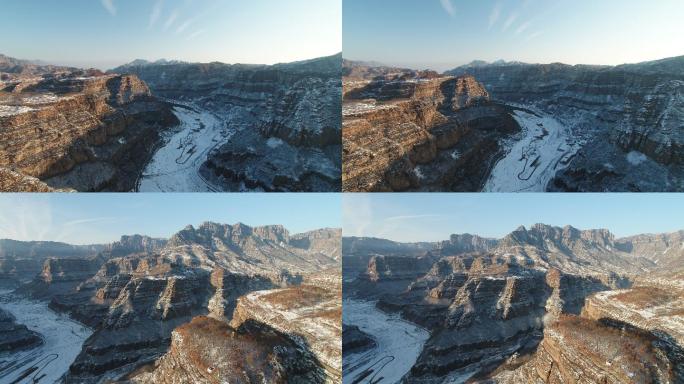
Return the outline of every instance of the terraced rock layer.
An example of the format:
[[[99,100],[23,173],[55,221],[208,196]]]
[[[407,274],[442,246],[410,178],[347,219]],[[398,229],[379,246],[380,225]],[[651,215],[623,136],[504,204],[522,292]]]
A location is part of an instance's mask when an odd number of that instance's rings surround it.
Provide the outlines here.
[[[414,78],[407,78],[410,74],[389,78],[385,77],[369,81],[345,79],[345,93],[343,109],[343,187],[345,191],[388,191],[443,190],[464,191],[481,189],[489,173],[489,168],[499,152],[498,140],[517,131],[518,126],[505,106],[491,103],[488,91],[472,76],[454,77],[441,77],[418,72]]]
[[[144,80],[156,95],[196,105],[217,115],[234,134],[225,141],[218,142],[201,169],[203,176],[227,190],[304,191],[339,191],[341,166],[340,154],[341,56],[337,55],[308,61],[270,66],[213,63],[205,64],[194,63],[136,62],[112,70],[117,73],[132,73]]]
[[[77,73],[47,74],[35,79],[21,79],[0,90],[0,167],[5,168],[1,184],[8,190],[48,191],[52,188],[85,191],[131,191],[141,170],[158,141],[160,131],[178,122],[168,106],[152,97],[146,85],[135,76],[105,75],[84,76]],[[31,177],[40,179],[49,186],[32,181]]]
[[[497,63],[489,65],[470,65],[457,68],[446,73],[454,76],[471,75],[484,84],[494,100],[509,104],[533,106],[552,116],[571,129],[575,138],[585,143],[566,169],[558,173],[547,188],[558,191],[680,191],[684,189],[682,161],[684,154],[684,57],[675,57],[652,62],[612,67],[554,64]]]

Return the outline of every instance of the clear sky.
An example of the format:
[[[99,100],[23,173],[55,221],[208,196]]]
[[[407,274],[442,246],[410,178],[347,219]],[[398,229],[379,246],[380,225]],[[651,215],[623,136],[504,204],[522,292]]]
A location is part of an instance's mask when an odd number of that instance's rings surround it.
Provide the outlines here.
[[[538,223],[560,226],[569,225],[582,229],[607,228],[619,237],[646,233],[667,233],[684,229],[684,194],[487,194],[434,194],[343,194],[343,231],[345,236],[363,236],[384,238],[402,242],[433,241],[447,240],[450,234],[470,233],[487,237],[500,238],[511,232],[521,225],[529,226]]]
[[[344,0],[343,28],[344,54],[347,59],[378,61],[391,65],[444,70],[476,60],[494,61],[499,59],[537,63],[563,62],[570,64],[604,64],[611,65],[646,61],[684,55],[684,1],[680,0],[407,0]]]
[[[42,60],[57,64],[108,69],[138,59],[156,60],[162,58],[198,62],[254,63],[269,64],[307,59],[334,54],[341,51],[342,0],[63,0],[3,0],[0,6],[0,53],[21,59]]]
[[[141,234],[156,237],[167,238],[190,224],[196,226],[206,221],[230,224],[241,222],[251,226],[282,224],[293,234],[326,227],[341,228],[341,197],[336,194],[181,194],[80,194],[0,194],[0,237],[18,240],[48,240],[79,244],[108,243],[119,239],[121,235]]]

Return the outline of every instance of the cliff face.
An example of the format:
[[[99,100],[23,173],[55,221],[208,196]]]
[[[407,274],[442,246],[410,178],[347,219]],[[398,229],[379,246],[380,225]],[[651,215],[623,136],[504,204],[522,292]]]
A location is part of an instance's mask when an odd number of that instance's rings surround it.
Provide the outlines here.
[[[547,384],[574,383],[616,384],[621,383],[656,383],[679,382],[672,372],[673,364],[664,356],[658,343],[642,332],[618,329],[577,317],[564,317],[545,329],[544,338],[532,359],[516,370],[498,375],[491,381],[504,384],[523,383]]]
[[[32,281],[42,270],[46,260],[50,258],[67,259],[84,259],[93,257],[105,247],[101,245],[83,246],[76,246],[68,244],[55,242],[27,242],[4,239],[0,240],[0,279],[5,284],[12,286]]]
[[[33,284],[22,288],[44,294],[52,309],[66,313],[94,329],[94,333],[87,339],[81,352],[71,366],[66,381],[76,383],[120,378],[140,367],[150,367],[158,358],[166,353],[172,341],[172,331],[197,316],[208,316],[222,322],[229,322],[235,313],[248,313],[236,309],[242,297],[252,292],[297,286],[302,283],[327,289],[318,297],[321,307],[315,307],[308,301],[296,307],[289,298],[281,310],[301,314],[301,335],[306,335],[303,326],[319,315],[323,329],[333,327],[334,311],[341,312],[341,292],[329,286],[339,287],[339,260],[334,259],[335,252],[340,249],[339,230],[329,229],[291,236],[288,230],[281,226],[250,227],[243,224],[227,225],[207,222],[198,227],[188,226],[166,241],[142,236],[123,236],[120,241],[104,247],[98,258],[93,259],[94,269],[81,268],[83,260],[52,259],[39,278],[40,286]],[[331,361],[320,362],[329,352],[326,347],[304,348],[297,345],[296,357],[309,353],[312,372],[323,372]],[[244,336],[239,325],[234,326],[239,340],[270,336],[274,322],[268,328],[253,328]],[[322,339],[305,336],[311,345],[328,345],[332,339],[326,333]],[[288,337],[296,330],[282,328],[283,337]],[[241,322],[248,322],[246,316],[241,315]],[[326,309],[334,304],[338,307]]]
[[[178,122],[169,107],[152,98],[146,85],[135,76],[103,75],[85,77],[76,73],[44,75],[37,80],[21,80],[7,88],[0,96],[0,167],[10,168],[19,174],[39,178],[54,188],[70,188],[82,191],[99,191],[103,190],[124,191],[131,190],[141,170],[159,139],[159,134],[162,129]],[[17,185],[16,181],[4,180],[3,185]],[[11,178],[12,174],[5,174],[5,178]],[[30,83],[22,86],[23,81]]]
[[[437,245],[433,243],[400,243],[382,239],[373,238],[343,237],[342,242],[343,270],[343,274],[346,280],[350,280],[367,271],[368,264],[372,257],[377,255],[414,257],[423,256]]]
[[[491,103],[487,90],[473,77],[441,77],[423,73],[404,73],[390,78],[384,77],[361,81],[346,78],[343,112],[343,164],[343,189],[349,191],[452,190],[457,191],[479,190],[488,176],[490,162],[497,158],[498,140],[518,130],[518,126],[505,107]]]
[[[202,171],[205,176],[229,189],[250,188],[271,191],[340,191],[340,155],[341,56],[337,55],[308,61],[270,66],[248,65],[173,63],[149,63],[129,65],[112,70],[118,73],[134,73],[148,83],[156,95],[197,105],[217,115],[235,132],[227,142],[221,143],[210,153]]]
[[[7,352],[11,352],[23,349],[32,348],[38,346],[43,342],[39,334],[28,329],[25,325],[16,323],[16,318],[10,313],[0,308],[0,353]]]
[[[405,320],[418,324],[430,332],[430,336],[417,360],[403,380],[410,383],[472,382],[493,383],[659,383],[682,381],[683,318],[681,311],[682,287],[681,233],[641,235],[618,239],[607,230],[580,230],[569,226],[559,227],[538,224],[529,228],[521,227],[499,240],[488,240],[469,235],[455,235],[429,252],[432,259],[426,269],[418,267],[420,256],[373,256],[366,272],[345,282],[347,297],[354,299],[375,299],[380,310],[400,313]],[[474,247],[485,247],[487,252],[468,252]],[[347,332],[350,344],[360,336]]]
[[[239,299],[230,325],[236,328],[252,320],[265,324],[288,335],[300,345],[305,346],[316,358],[325,373],[323,381],[329,383],[339,383],[342,378],[342,299],[341,280],[339,276],[325,281],[315,279],[309,284],[282,290],[253,292]]]
[[[460,67],[448,72],[452,75],[472,75],[484,84],[494,100],[533,106],[555,117],[572,128],[574,137],[587,141],[567,168],[559,173],[548,187],[553,190],[601,191],[606,190],[621,191],[642,190],[663,191],[682,190],[683,131],[682,126],[684,107],[684,60],[679,57],[655,62],[628,66],[608,67],[554,64],[536,65],[517,63]],[[650,174],[658,177],[644,177]]]

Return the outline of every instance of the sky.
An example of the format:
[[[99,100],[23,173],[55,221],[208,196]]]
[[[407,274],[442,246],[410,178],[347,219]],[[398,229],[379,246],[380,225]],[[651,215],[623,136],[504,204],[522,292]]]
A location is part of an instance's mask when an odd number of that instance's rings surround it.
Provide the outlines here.
[[[342,0],[63,0],[3,0],[1,8],[2,22],[0,26],[0,53],[20,59],[39,60],[61,65],[109,69],[136,59],[156,60],[161,58],[197,62],[211,62],[269,64],[309,59],[339,53],[341,49]]]
[[[684,194],[678,194],[498,194],[490,193],[468,194],[344,194],[342,201],[343,236],[377,237],[402,242],[439,241],[448,239],[451,234],[469,233],[492,238],[501,238],[522,225],[529,227],[538,223],[559,226],[571,225],[581,229],[608,229],[619,237],[648,233],[669,233],[684,229]]]
[[[606,65],[640,62],[684,55],[684,21],[684,1],[679,0],[456,0],[344,0],[343,27],[344,57],[354,60],[377,61],[385,64],[420,69],[428,68],[442,71],[477,60],[495,61],[500,59],[533,63],[601,64]]]
[[[123,235],[141,234],[166,239],[188,225],[197,226],[207,221],[229,224],[242,223],[252,226],[282,224],[293,234],[321,228],[341,228],[341,196],[334,194],[150,194],[109,194],[105,193],[91,194],[80,193],[76,194],[0,194],[0,238],[28,241],[58,241],[74,244],[101,244],[116,241]]]

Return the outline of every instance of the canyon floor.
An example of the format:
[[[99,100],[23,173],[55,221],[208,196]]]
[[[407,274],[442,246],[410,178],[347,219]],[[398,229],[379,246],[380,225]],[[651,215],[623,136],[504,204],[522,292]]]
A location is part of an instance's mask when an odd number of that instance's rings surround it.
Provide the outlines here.
[[[352,354],[347,353],[344,358],[343,383],[366,383],[389,384],[399,382],[402,378],[415,363],[429,335],[427,331],[419,326],[406,321],[396,314],[388,314],[376,308],[375,302],[366,302],[347,298],[343,303],[343,322],[348,325],[355,326],[374,340],[376,345],[369,350]]]
[[[203,178],[200,172],[200,168],[207,160],[209,151],[228,140],[231,134],[225,123],[213,114],[196,106],[180,105],[176,102],[170,101],[173,106],[173,112],[180,121],[179,126],[163,134],[160,147],[154,153],[151,160],[145,167],[138,183],[137,192],[182,192],[186,191],[201,192],[218,192],[217,188]]]
[[[68,371],[69,367],[79,353],[86,339],[92,334],[92,330],[62,314],[57,313],[48,308],[48,303],[14,296],[8,291],[1,291],[0,296],[0,307],[13,315],[16,319],[17,323],[25,325],[31,330],[38,333],[42,340],[42,345],[35,348],[10,352],[0,352],[0,383],[4,384],[25,382],[40,383],[51,383],[58,382]]]

